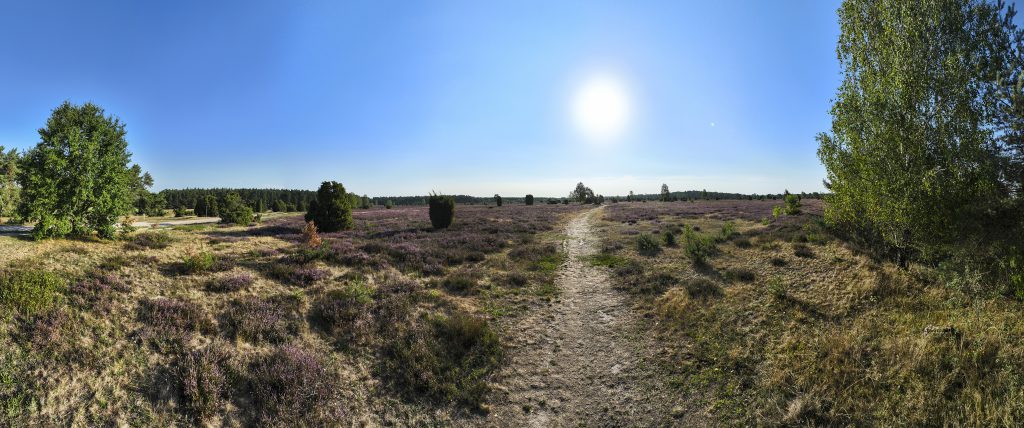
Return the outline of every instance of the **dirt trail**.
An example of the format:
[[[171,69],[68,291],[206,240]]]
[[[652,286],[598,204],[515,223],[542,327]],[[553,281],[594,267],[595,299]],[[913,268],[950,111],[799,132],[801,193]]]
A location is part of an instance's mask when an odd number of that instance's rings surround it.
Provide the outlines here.
[[[512,336],[511,361],[498,378],[496,404],[487,418],[488,423],[495,426],[660,426],[673,424],[670,410],[675,400],[663,385],[663,377],[654,372],[656,365],[650,363],[651,353],[656,349],[640,326],[640,321],[621,291],[614,290],[607,270],[589,265],[586,257],[599,251],[599,239],[593,234],[591,223],[600,215],[601,207],[579,214],[568,224],[564,244],[568,260],[561,266],[557,284],[561,291],[560,299],[546,307],[538,309],[509,329]]]

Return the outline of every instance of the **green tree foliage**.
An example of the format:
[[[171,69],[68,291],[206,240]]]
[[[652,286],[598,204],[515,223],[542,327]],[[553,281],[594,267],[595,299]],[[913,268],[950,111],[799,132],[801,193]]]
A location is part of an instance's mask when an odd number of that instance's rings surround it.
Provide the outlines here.
[[[784,210],[786,215],[796,215],[801,212],[800,205],[800,198],[796,195],[790,193],[786,190],[783,197],[784,203]]]
[[[592,189],[586,186],[581,182],[580,182],[570,194],[569,199],[579,203],[592,203],[594,199],[595,195]]]
[[[287,203],[281,200],[275,200],[273,204],[272,209],[274,212],[284,212],[288,211],[288,208]]]
[[[524,199],[525,206],[526,205],[534,205],[534,196],[531,194],[527,194]]]
[[[434,229],[441,229],[449,227],[454,220],[455,206],[455,200],[452,196],[432,194],[428,197],[429,213],[429,218]]]
[[[671,198],[671,194],[667,185],[668,184],[664,184],[661,186],[660,199],[660,200],[664,202],[668,202]]]
[[[24,155],[19,164],[18,182],[21,187],[19,213],[24,220],[37,223],[32,234],[37,239],[70,235],[85,235],[95,232],[102,238],[113,238],[118,217],[129,214],[138,188],[138,169],[129,168],[131,155],[127,150],[125,127],[118,119],[104,115],[103,109],[90,103],[79,106],[65,102],[53,111],[44,128],[39,130],[41,141]]]
[[[243,225],[247,225],[253,222],[254,218],[253,210],[243,200],[237,193],[228,193],[224,198],[219,211],[221,223]]]
[[[1011,22],[1012,9],[1004,13],[1003,4],[979,0],[940,1],[872,0],[845,0],[839,10],[841,32],[837,51],[844,77],[832,108],[832,132],[819,134],[819,156],[827,170],[827,185],[832,191],[824,212],[827,220],[893,250],[901,260],[912,253],[929,259],[985,241],[985,226],[1002,223],[996,218],[1008,218],[1002,208],[1012,193],[1004,178],[1011,175],[1004,167],[1011,163],[997,133],[1000,104],[985,99],[1003,78],[1020,73],[1019,32]]]
[[[19,157],[18,153],[13,148],[8,151],[2,146],[0,146],[0,217],[11,217],[15,216],[19,200],[20,190],[17,184],[18,165]]]
[[[495,202],[498,207],[502,206],[502,198],[499,194],[495,194],[494,197]]]
[[[351,211],[352,199],[341,183],[333,181],[324,181],[317,192],[317,198],[311,202],[305,220],[314,222],[320,232],[334,232],[351,228],[353,223]]]

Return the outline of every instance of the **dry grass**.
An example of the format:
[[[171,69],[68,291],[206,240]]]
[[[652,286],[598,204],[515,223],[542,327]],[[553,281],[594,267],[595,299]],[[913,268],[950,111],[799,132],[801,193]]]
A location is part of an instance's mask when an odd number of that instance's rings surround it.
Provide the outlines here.
[[[805,203],[805,214],[764,225],[752,220],[767,206],[755,201],[747,208],[732,202],[619,204],[611,206],[602,225],[607,251],[595,259],[595,264],[631,266],[633,274],[620,276],[621,285],[630,289],[658,289],[647,284],[660,273],[679,278],[679,284],[659,293],[634,293],[640,307],[654,314],[658,327],[652,327],[665,344],[664,364],[674,385],[687,403],[681,423],[727,425],[866,426],[934,426],[939,425],[1012,426],[1024,423],[1024,344],[1023,304],[1008,298],[967,296],[928,268],[916,266],[904,271],[893,264],[875,261],[828,234],[819,224],[818,205]],[[712,240],[726,221],[734,221],[740,236],[716,242],[716,253],[702,265],[692,263],[684,250],[667,247],[654,258],[637,254],[631,243],[639,233],[655,233],[688,225],[699,228],[702,235]]]

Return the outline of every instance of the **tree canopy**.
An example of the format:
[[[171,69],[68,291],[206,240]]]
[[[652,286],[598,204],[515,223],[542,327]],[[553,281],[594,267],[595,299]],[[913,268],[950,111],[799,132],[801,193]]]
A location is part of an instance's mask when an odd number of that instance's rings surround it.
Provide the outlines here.
[[[19,163],[18,182],[21,188],[19,213],[24,220],[36,223],[33,234],[36,238],[83,235],[95,232],[101,237],[112,238],[118,218],[131,212],[138,181],[137,168],[130,167],[131,155],[128,151],[124,124],[114,117],[106,116],[103,109],[89,102],[80,106],[65,102],[53,111],[44,128],[39,130],[40,142],[25,154]]]

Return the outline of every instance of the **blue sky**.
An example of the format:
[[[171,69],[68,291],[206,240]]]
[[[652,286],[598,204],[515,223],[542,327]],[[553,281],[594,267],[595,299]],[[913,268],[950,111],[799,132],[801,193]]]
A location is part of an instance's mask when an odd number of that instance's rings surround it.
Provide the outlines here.
[[[2,4],[0,25],[0,145],[25,149],[39,141],[36,131],[58,103],[93,101],[126,122],[133,159],[154,175],[157,189],[188,187],[245,187],[314,188],[325,179],[342,181],[350,191],[374,195],[426,194],[430,191],[480,195],[564,195],[581,179],[602,194],[655,193],[664,181],[674,190],[701,189],[742,192],[819,191],[825,173],[816,156],[815,134],[829,128],[828,109],[840,77],[835,53],[837,1],[794,0],[781,2],[587,1],[500,1],[92,2],[19,1]],[[581,82],[594,75],[612,76],[626,89],[632,107],[631,120],[614,142],[593,142],[571,120],[570,106]]]

